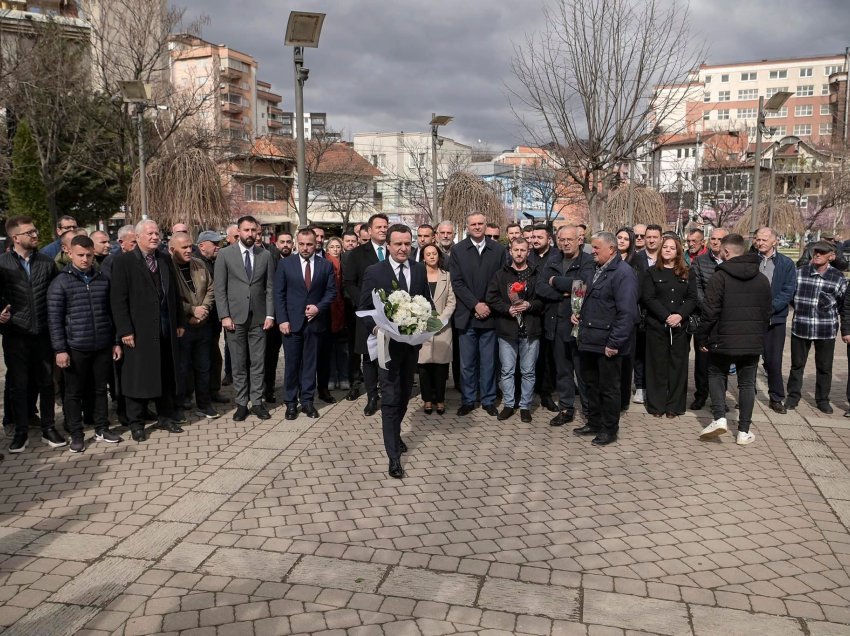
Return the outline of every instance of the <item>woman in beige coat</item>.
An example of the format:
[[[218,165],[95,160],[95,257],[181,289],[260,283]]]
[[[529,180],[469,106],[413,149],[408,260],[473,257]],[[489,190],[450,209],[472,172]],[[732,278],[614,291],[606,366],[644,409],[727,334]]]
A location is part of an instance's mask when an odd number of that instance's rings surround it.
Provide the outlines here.
[[[423,248],[423,261],[426,266],[428,283],[432,299],[441,319],[447,322],[446,326],[422,346],[419,355],[419,373],[422,399],[424,403],[424,413],[431,414],[435,404],[438,415],[443,415],[445,411],[445,392],[450,362],[452,361],[452,335],[451,318],[456,306],[456,299],[451,284],[449,273],[444,270],[442,252],[434,245],[429,245]]]

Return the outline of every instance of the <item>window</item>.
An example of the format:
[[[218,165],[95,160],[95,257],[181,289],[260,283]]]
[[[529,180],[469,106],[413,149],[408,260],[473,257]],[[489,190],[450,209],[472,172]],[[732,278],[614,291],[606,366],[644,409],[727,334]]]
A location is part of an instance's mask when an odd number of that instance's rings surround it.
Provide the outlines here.
[[[712,79],[712,76],[710,75],[706,75],[705,78],[705,83],[711,83]]]
[[[414,169],[424,167],[426,164],[426,153],[424,152],[414,153],[416,152],[410,152],[408,155],[408,167]]]
[[[264,200],[265,190],[264,186],[260,185],[255,185],[255,191],[254,200],[259,201]]]
[[[822,84],[821,89],[821,96],[828,96],[829,94],[829,85],[827,84]]]
[[[265,200],[270,201],[275,201],[275,187],[270,185],[265,187]]]
[[[738,100],[753,100],[758,99],[758,89],[744,89],[738,91]]]
[[[679,148],[677,150],[677,158],[681,158],[682,156],[682,150],[683,149]]]
[[[704,102],[710,102],[711,100],[711,93],[709,92],[704,92],[703,99]]]
[[[806,105],[797,105],[795,108],[795,116],[800,117],[813,116],[813,107],[810,103]]]
[[[843,65],[831,65],[825,67],[825,71],[824,75],[829,76],[835,73],[843,71]]]
[[[741,81],[753,81],[757,80],[757,73],[755,72],[744,72],[742,73],[741,74]]]
[[[773,133],[775,135],[776,135],[780,137],[784,137],[786,134],[786,126],[782,125],[784,126],[780,126],[772,127]]]
[[[746,130],[747,130],[747,135],[749,139],[754,139],[756,136],[756,127],[752,126],[748,126]]]
[[[730,91],[726,90],[727,91],[720,91],[718,94],[718,101],[730,101],[731,97],[730,95]]]
[[[721,74],[721,79],[719,80],[723,83],[725,83],[729,82],[729,74]]]
[[[728,120],[730,117],[730,111],[727,109],[722,109],[717,111],[717,116],[718,120]]]
[[[796,124],[793,130],[794,130],[793,134],[797,136],[807,136],[811,135],[811,124]]]
[[[247,201],[253,200],[253,189],[252,185],[248,184],[247,183],[244,187],[244,200]]]
[[[800,97],[813,96],[814,92],[814,85],[799,85],[796,90],[796,96]]]
[[[776,111],[766,111],[766,118],[774,118],[787,117],[788,111],[788,106],[783,106],[782,108]]]
[[[787,92],[789,88],[785,87],[778,87],[776,88],[768,88],[766,92],[766,98],[769,98],[768,99],[773,96],[778,92]]]
[[[738,119],[756,119],[757,108],[746,108],[744,109],[738,109]]]
[[[821,123],[819,126],[819,134],[822,136],[828,136],[832,134],[832,123]]]
[[[812,67],[805,67],[799,69],[799,77],[812,77],[813,73],[813,71]]]
[[[384,168],[385,166],[386,154],[374,154],[369,156],[370,163],[375,167],[380,168]]]
[[[787,79],[787,70],[783,69],[781,70],[774,70],[769,72],[769,79],[773,80],[778,79]]]
[[[703,121],[709,121],[710,119],[710,111],[703,111]]]
[[[821,104],[819,114],[823,116],[824,115],[831,115],[830,106],[829,104]]]

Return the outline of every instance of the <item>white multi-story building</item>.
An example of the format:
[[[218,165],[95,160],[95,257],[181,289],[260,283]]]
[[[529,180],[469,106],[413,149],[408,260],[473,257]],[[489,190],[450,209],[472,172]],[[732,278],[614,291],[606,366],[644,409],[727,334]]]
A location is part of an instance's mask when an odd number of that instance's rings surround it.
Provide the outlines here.
[[[327,113],[321,112],[308,112],[303,114],[304,120],[304,135],[307,140],[320,137],[330,137],[339,141],[340,136],[338,132],[330,131],[327,127]],[[282,112],[281,117],[282,128],[280,134],[293,138],[297,138],[297,129],[295,116],[295,112]]]

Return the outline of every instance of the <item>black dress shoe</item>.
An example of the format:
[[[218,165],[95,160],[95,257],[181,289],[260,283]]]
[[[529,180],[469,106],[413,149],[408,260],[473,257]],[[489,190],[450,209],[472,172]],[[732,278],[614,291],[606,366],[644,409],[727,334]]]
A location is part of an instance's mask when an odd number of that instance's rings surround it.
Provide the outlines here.
[[[211,395],[211,400],[216,403],[229,403],[230,399],[218,392]]]
[[[489,405],[483,405],[483,409],[488,415],[496,417],[500,414],[497,408],[493,403]]]
[[[438,407],[435,409],[437,414],[441,416],[445,414],[445,407]]]
[[[549,422],[550,426],[561,426],[565,424],[570,423],[574,420],[574,411],[565,410],[567,411],[561,411],[553,418]]]
[[[378,410],[378,403],[377,399],[369,399],[363,411],[365,416],[371,416],[375,414]]]
[[[476,408],[474,404],[464,404],[458,409],[457,414],[459,416],[464,416],[470,413]]]
[[[319,418],[319,413],[312,404],[304,404],[301,408],[301,412],[305,414],[308,418]]]
[[[606,433],[599,433],[591,441],[592,445],[599,446],[605,446],[617,441],[617,436]]]
[[[249,411],[246,405],[238,405],[232,420],[236,421],[240,421],[238,422],[244,421],[248,418]]]
[[[354,401],[358,399],[360,392],[358,388],[351,388],[346,396],[346,400],[350,401]]]
[[[780,414],[786,414],[787,410],[784,404],[780,401],[776,401],[770,400],[769,405],[770,409]]]
[[[552,412],[556,412],[559,410],[557,405],[550,396],[546,396],[541,398],[541,407],[546,409]]]
[[[692,410],[701,410],[705,406],[706,400],[704,399],[694,399],[694,401],[690,404],[689,409]]]
[[[817,405],[818,410],[826,414],[832,414],[834,411],[832,407],[829,402],[824,402]]]
[[[404,441],[400,439],[399,442],[399,448],[401,453],[407,453],[408,449],[408,448]]]
[[[266,408],[261,404],[252,406],[251,412],[256,416],[262,420],[270,419],[270,414]]]
[[[498,420],[503,421],[509,419],[515,413],[515,409],[508,407],[504,407],[497,417]]]
[[[273,392],[269,393],[265,393],[263,397],[264,402],[269,403],[276,403],[276,398]]]
[[[598,431],[594,428],[587,425],[582,425],[584,426],[578,427],[573,429],[573,433],[576,435],[597,435]]]
[[[423,410],[425,414],[429,415],[433,413],[433,408],[432,406],[426,407],[423,406]]]
[[[785,406],[787,410],[793,410],[797,408],[798,404],[797,402],[789,401],[785,401]]]
[[[285,415],[285,420],[295,420],[298,415],[298,410],[297,406],[293,404],[294,405],[287,405]]]
[[[131,430],[131,436],[134,441],[139,442],[143,442],[147,440],[147,435],[145,429],[141,428]]]
[[[336,403],[336,400],[331,394],[328,390],[318,391],[318,398],[323,402],[328,404],[332,404]]]
[[[404,471],[402,467],[399,459],[391,459],[389,462],[389,466],[388,473],[390,477],[397,479],[402,479],[404,476]]]
[[[532,418],[531,411],[528,409],[521,409],[520,412],[521,417],[521,421],[525,423],[530,423],[532,422]]]
[[[849,409],[845,411],[843,416],[847,418],[850,418],[850,409]]]
[[[172,420],[168,419],[163,419],[158,422],[157,426],[161,429],[168,431],[170,433],[176,434],[183,433],[184,429],[176,422]]]

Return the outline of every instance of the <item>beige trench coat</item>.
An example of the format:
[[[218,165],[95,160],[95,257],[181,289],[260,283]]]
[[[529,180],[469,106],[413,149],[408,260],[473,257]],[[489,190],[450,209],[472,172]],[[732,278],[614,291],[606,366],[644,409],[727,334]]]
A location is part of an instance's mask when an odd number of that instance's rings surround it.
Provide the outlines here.
[[[452,333],[451,320],[456,304],[456,298],[451,285],[449,273],[441,270],[433,299],[435,307],[439,313],[442,320],[447,321],[447,325],[430,340],[423,344],[419,354],[419,363],[424,364],[428,363],[447,364],[452,361]]]

